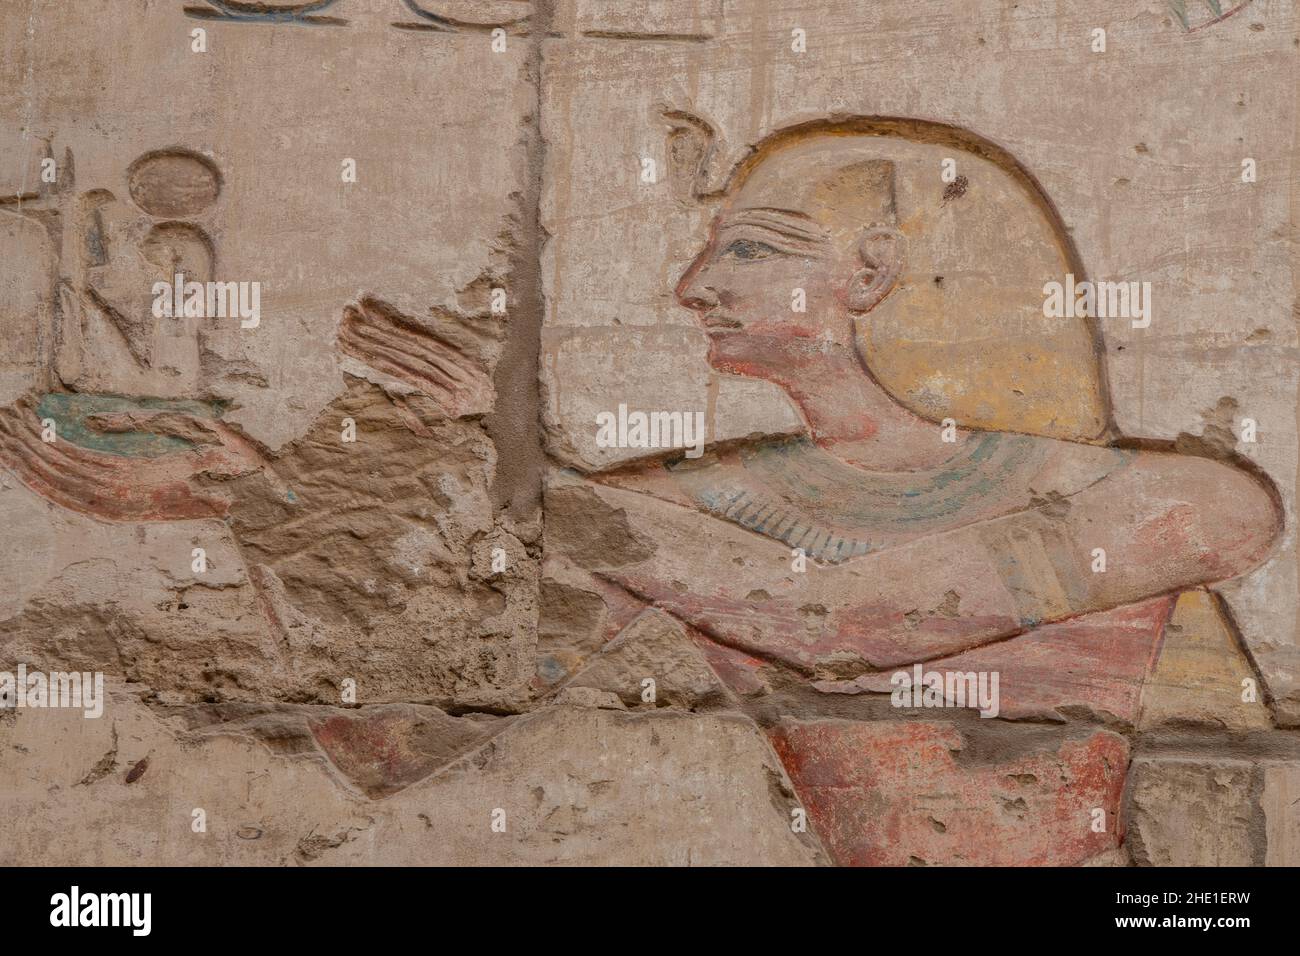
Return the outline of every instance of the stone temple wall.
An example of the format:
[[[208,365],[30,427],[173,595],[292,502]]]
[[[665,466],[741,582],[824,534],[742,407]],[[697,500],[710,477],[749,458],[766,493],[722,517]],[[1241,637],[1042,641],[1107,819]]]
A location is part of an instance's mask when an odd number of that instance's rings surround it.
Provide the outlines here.
[[[877,0],[7,0],[0,12],[0,781],[0,860],[7,864],[293,864],[1300,865],[1300,693],[1296,547],[1300,16],[1292,0]]]

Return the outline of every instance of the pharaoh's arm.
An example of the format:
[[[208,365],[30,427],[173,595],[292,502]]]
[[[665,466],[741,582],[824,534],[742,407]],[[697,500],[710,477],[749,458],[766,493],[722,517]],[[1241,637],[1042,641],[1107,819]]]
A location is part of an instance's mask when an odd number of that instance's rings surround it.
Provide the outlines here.
[[[787,547],[686,508],[633,491],[587,484],[608,521],[623,524],[635,545],[587,555],[593,571],[727,643],[811,669],[830,655],[850,653],[879,668],[932,658],[1015,634],[1030,627],[1232,577],[1253,568],[1266,554],[1281,523],[1270,493],[1244,472],[1209,460],[1143,452],[1099,482],[1047,508],[1034,508],[920,538],[834,566],[808,563],[801,573]],[[1105,552],[1104,572],[1095,549]]]

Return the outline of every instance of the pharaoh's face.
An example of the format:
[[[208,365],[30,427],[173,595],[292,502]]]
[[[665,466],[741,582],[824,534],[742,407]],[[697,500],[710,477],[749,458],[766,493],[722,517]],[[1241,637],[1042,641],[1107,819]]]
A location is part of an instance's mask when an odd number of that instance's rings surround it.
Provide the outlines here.
[[[1043,316],[1043,285],[1077,271],[1074,250],[1044,196],[1004,159],[986,157],[949,143],[915,142],[892,136],[817,131],[775,142],[738,173],[711,227],[708,241],[677,284],[678,301],[695,312],[709,338],[709,361],[718,371],[767,379],[796,397],[819,380],[836,389],[850,362],[893,401],[934,422],[948,417],[975,428],[1021,431],[1058,437],[1098,436],[1106,429],[1106,398],[1092,329],[1084,318]],[[940,175],[942,160],[957,155],[963,187],[954,192]]]
[[[676,292],[679,302],[697,313],[710,339],[710,364],[729,373],[781,378],[782,369],[797,368],[805,359],[829,348],[852,348],[854,314],[863,311],[863,293],[872,283],[883,288],[899,251],[885,213],[892,199],[886,196],[881,166],[828,169],[825,156],[797,152],[772,158],[756,169],[716,216],[708,242],[680,280]],[[850,188],[866,189],[871,218],[864,220],[862,194],[843,203],[836,194]],[[864,306],[870,309],[883,295]]]

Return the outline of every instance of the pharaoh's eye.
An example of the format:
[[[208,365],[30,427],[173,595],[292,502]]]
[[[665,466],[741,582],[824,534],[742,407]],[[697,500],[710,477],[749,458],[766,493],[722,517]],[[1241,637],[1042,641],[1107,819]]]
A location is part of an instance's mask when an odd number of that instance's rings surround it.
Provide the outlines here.
[[[763,242],[745,239],[738,239],[729,244],[722,252],[722,257],[749,261],[766,258],[778,253],[777,249]]]

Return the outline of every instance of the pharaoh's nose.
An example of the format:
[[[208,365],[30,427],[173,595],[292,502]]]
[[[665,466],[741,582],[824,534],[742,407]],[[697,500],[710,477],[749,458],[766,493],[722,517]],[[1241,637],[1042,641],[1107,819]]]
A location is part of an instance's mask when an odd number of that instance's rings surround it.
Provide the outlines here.
[[[686,308],[698,311],[706,311],[719,305],[719,300],[716,290],[707,284],[707,269],[697,264],[693,264],[678,282],[675,292],[678,302]]]

